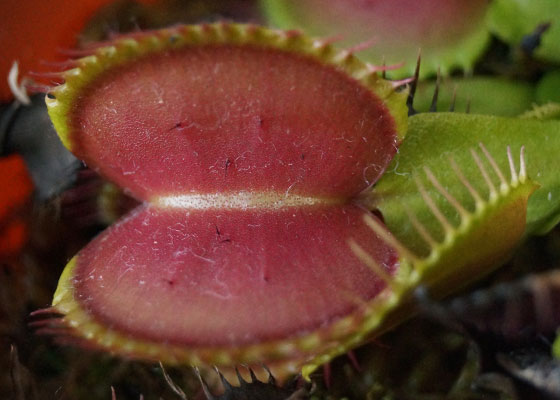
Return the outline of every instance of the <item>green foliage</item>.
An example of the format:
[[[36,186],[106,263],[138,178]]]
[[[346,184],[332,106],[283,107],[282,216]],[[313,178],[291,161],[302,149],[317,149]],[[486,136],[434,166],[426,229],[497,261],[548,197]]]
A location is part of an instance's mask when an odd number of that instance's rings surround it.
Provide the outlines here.
[[[419,114],[409,118],[409,130],[406,139],[393,162],[375,188],[374,205],[380,209],[390,230],[396,234],[404,243],[417,244],[418,240],[408,221],[408,216],[401,210],[404,203],[413,211],[420,215],[425,207],[424,202],[412,178],[418,172],[419,166],[426,165],[436,172],[443,186],[453,193],[462,204],[473,206],[473,200],[449,167],[449,156],[454,159],[474,186],[481,190],[486,186],[471,157],[470,149],[479,147],[479,143],[483,143],[490,153],[494,155],[502,170],[509,170],[506,157],[496,157],[505,153],[506,146],[511,146],[513,153],[517,153],[523,145],[527,155],[528,175],[541,186],[530,198],[527,213],[527,234],[544,234],[560,221],[560,180],[558,176],[558,159],[560,152],[560,121],[546,121],[453,113],[438,113],[436,114]],[[432,188],[431,192],[447,214],[452,218],[452,210]]]
[[[508,116],[516,116],[530,108],[535,99],[534,88],[530,83],[495,77],[481,76],[467,78],[453,78],[443,79],[439,87],[439,92],[437,106],[437,111],[448,111],[455,97],[455,110],[461,112],[469,108],[471,113]],[[425,81],[419,83],[414,101],[414,106],[417,111],[424,112],[430,109],[431,104],[436,85],[435,81]]]
[[[541,24],[551,22],[549,30],[543,36],[542,41],[535,53],[537,57],[556,62],[560,62],[560,2],[556,0],[495,0],[491,2],[490,10],[488,14],[488,25],[491,32],[495,34],[503,40],[512,45],[519,45],[523,37],[532,33]]]
[[[373,41],[374,45],[360,51],[360,57],[366,61],[376,65],[405,63],[402,68],[388,72],[389,76],[396,78],[408,77],[414,73],[418,51],[422,49],[423,67],[419,74],[422,78],[435,75],[438,70],[445,76],[455,70],[472,71],[473,66],[488,45],[490,37],[484,21],[488,6],[487,2],[478,0],[462,1],[451,0],[435,1],[422,1],[417,5],[404,1],[381,2],[298,0],[259,0],[268,24],[285,29],[300,29],[313,36],[326,37],[339,36],[341,46],[350,47]]]
[[[537,86],[536,91],[536,100],[541,104],[545,103],[552,102],[560,103],[560,70],[556,70],[548,73],[540,80]]]
[[[404,241],[395,240],[382,224],[368,215],[364,215],[364,222],[384,241],[400,255],[400,266],[395,276],[391,276],[352,238],[348,238],[348,243],[354,252],[376,275],[385,280],[388,287],[372,301],[364,304],[364,310],[367,316],[365,322],[346,338],[338,341],[335,348],[326,354],[316,356],[303,367],[302,374],[306,378],[317,368],[336,356],[363,343],[365,339],[375,337],[401,322],[416,311],[418,300],[416,293],[419,288],[427,289],[433,298],[441,298],[486,275],[505,261],[523,234],[525,228],[527,203],[529,197],[537,186],[527,178],[523,150],[520,151],[520,160],[517,167],[509,149],[506,158],[507,168],[498,167],[494,157],[482,146],[484,157],[491,167],[484,166],[478,155],[474,155],[472,160],[463,159],[459,162],[465,173],[460,172],[454,161],[438,165],[438,169],[424,169],[425,175],[432,188],[429,195],[423,180],[415,170],[405,178],[413,184],[412,197],[403,202],[399,196],[405,187],[398,185],[393,187],[394,198],[389,202],[396,214],[386,213],[384,208],[380,207],[391,233]],[[474,165],[484,177],[483,182],[487,190],[474,189],[478,182],[468,165]],[[470,199],[455,197],[461,186],[468,192]],[[439,178],[449,179],[452,184],[448,191],[440,182]],[[373,189],[373,206],[379,206],[376,202],[377,191]],[[499,177],[489,177],[490,167]],[[391,224],[396,221],[392,217],[401,218],[396,226]],[[444,167],[453,172],[447,174]]]

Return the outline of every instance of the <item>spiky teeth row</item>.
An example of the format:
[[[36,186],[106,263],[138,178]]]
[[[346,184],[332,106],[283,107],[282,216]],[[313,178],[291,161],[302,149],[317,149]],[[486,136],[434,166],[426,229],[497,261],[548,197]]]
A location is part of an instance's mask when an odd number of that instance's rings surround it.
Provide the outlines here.
[[[368,215],[363,215],[364,222],[382,240],[400,255],[400,267],[396,274],[390,275],[384,272],[384,268],[352,238],[348,239],[350,248],[374,274],[385,281],[386,289],[378,297],[382,302],[363,305],[370,320],[362,324],[362,329],[351,335],[340,346],[340,352],[332,351],[331,357],[342,354],[342,350],[362,341],[380,334],[395,325],[414,312],[416,297],[414,293],[420,287],[427,288],[431,296],[439,298],[459,289],[490,272],[505,260],[524,233],[528,197],[538,186],[527,177],[524,149],[520,149],[519,166],[517,170],[509,146],[506,153],[511,171],[508,179],[484,145],[480,144],[482,152],[499,179],[497,183],[492,180],[488,170],[474,149],[471,153],[487,185],[488,195],[482,195],[473,186],[453,159],[448,160],[450,167],[474,199],[475,206],[473,210],[462,204],[440,184],[434,173],[428,168],[424,168],[425,175],[436,190],[455,210],[459,217],[459,223],[455,224],[442,212],[425,189],[420,177],[416,176],[416,184],[432,216],[443,227],[444,235],[440,240],[409,210],[405,209],[410,218],[411,229],[415,229],[431,249],[427,255],[421,255],[414,252],[387,231],[382,223]],[[323,362],[328,361],[329,357],[310,361],[304,368],[304,375],[308,375]]]
[[[524,147],[520,149],[519,166],[517,170],[510,148],[506,148],[510,177],[506,176],[484,145],[480,142],[480,148],[498,179],[496,184],[492,179],[487,168],[475,149],[471,149],[472,158],[485,182],[488,195],[485,197],[477,191],[454,160],[450,157],[449,165],[461,183],[472,197],[475,209],[470,210],[445,189],[428,166],[423,168],[427,179],[439,194],[452,206],[459,218],[459,224],[454,224],[441,210],[426,189],[419,176],[415,177],[417,188],[430,212],[440,225],[443,231],[443,239],[437,240],[434,236],[412,211],[403,206],[413,228],[429,247],[428,255],[420,256],[398,241],[395,237],[387,234],[386,229],[379,222],[368,216],[363,217],[367,225],[400,255],[412,268],[415,273],[404,277],[404,284],[409,285],[408,279],[412,278],[423,284],[432,285],[431,278],[440,286],[441,277],[457,273],[466,274],[463,278],[465,284],[476,278],[476,273],[472,271],[472,276],[468,276],[468,271],[462,271],[465,263],[474,264],[481,274],[486,272],[481,268],[487,268],[498,258],[505,256],[523,234],[525,225],[524,221],[528,196],[539,186],[528,179],[524,151]],[[482,241],[493,230],[500,234],[494,239],[502,242],[476,246],[472,242]],[[353,243],[351,245],[363,261],[371,264],[366,254]],[[398,285],[402,275],[390,278],[392,286]],[[468,252],[470,247],[479,251],[462,254],[462,251]],[[453,260],[447,258],[452,252]],[[455,265],[444,265],[450,261]],[[450,291],[441,287],[442,292]]]

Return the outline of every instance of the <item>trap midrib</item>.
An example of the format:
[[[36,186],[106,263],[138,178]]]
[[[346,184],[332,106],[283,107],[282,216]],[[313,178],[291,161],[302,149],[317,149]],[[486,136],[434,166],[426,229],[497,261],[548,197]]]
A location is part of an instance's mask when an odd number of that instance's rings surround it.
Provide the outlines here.
[[[230,210],[279,210],[287,208],[296,208],[308,206],[326,206],[343,205],[353,202],[354,197],[347,198],[302,196],[300,195],[274,191],[239,191],[235,192],[199,193],[159,196],[150,200],[148,203],[157,208],[168,209],[203,210],[215,209]]]

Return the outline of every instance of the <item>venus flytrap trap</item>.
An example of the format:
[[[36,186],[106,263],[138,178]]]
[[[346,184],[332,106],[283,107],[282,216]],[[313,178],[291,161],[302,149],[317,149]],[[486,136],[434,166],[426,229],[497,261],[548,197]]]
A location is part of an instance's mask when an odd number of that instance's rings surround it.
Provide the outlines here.
[[[344,238],[354,236],[392,274],[397,267],[395,252],[371,233],[360,217],[367,211],[353,202],[358,194],[376,181],[390,161],[406,131],[406,94],[395,91],[401,83],[381,80],[374,70],[355,59],[350,52],[335,50],[324,41],[308,39],[298,33],[267,30],[259,27],[224,24],[174,28],[129,36],[93,50],[93,54],[76,61],[77,68],[62,74],[66,84],[53,89],[46,100],[52,120],[64,143],[86,163],[143,203],[91,242],[66,266],[53,302],[53,311],[64,316],[46,328],[125,356],[162,360],[167,363],[232,365],[268,363],[278,377],[297,372],[305,360],[341,347],[339,339],[353,333],[366,317],[360,305],[372,301],[385,284],[352,254]]]
[[[275,31],[253,26],[222,24],[179,27],[130,35],[92,48],[85,57],[74,61],[75,68],[60,74],[65,83],[50,90],[47,100],[50,116],[64,144],[87,164],[141,203],[91,242],[70,261],[61,278],[50,311],[62,317],[41,322],[43,330],[73,342],[126,356],[172,363],[232,367],[239,364],[267,364],[278,378],[302,371],[304,375],[395,325],[414,311],[414,290],[422,284],[439,298],[484,275],[503,261],[523,236],[527,219],[534,232],[552,226],[560,199],[544,204],[540,193],[526,219],[527,201],[537,185],[526,176],[542,173],[541,189],[557,193],[556,178],[548,174],[551,168],[532,158],[526,168],[523,147],[531,158],[547,140],[530,137],[534,130],[545,136],[558,128],[557,122],[510,120],[511,136],[496,137],[495,119],[449,114],[407,117],[406,92],[396,90],[403,82],[386,81],[376,74],[385,68],[363,64],[348,51],[334,49],[326,41],[310,39],[296,32]],[[410,121],[409,137],[398,150]],[[384,223],[369,211],[380,210]]]
[[[391,277],[385,275],[388,281],[388,288],[399,297],[396,310],[391,312],[400,318],[414,309],[414,292],[420,285],[429,290],[431,295],[440,298],[487,274],[507,257],[523,234],[525,225],[525,214],[528,198],[538,186],[527,178],[523,149],[520,154],[519,167],[516,167],[511,151],[507,148],[507,158],[509,166],[509,178],[499,167],[487,150],[481,145],[485,158],[498,177],[497,181],[491,178],[489,172],[476,151],[472,150],[473,162],[477,167],[487,186],[485,195],[478,191],[452,158],[448,162],[456,178],[472,198],[473,206],[464,205],[442,185],[430,169],[424,166],[424,172],[433,189],[454,211],[456,218],[448,218],[434,200],[419,176],[415,177],[414,182],[426,209],[421,214],[426,222],[421,222],[416,213],[403,204],[401,207],[422,244],[413,250],[393,236],[386,234],[383,225],[368,216],[364,217],[366,224],[399,253],[402,268],[406,265],[405,272]],[[351,239],[350,248],[374,271],[380,270],[374,259]],[[380,327],[386,330],[388,322],[394,317],[390,315]]]
[[[460,0],[435,1],[431,0],[412,1],[408,0],[378,1],[365,0],[261,0],[262,7],[271,24],[286,29],[303,29],[307,34],[340,38],[342,46],[358,46],[368,42],[370,46],[359,53],[361,58],[375,64],[398,64],[404,62],[404,67],[390,72],[392,77],[404,77],[413,75],[418,51],[422,48],[423,64],[421,78],[434,75],[439,69],[444,76],[456,68],[469,72],[472,70],[474,63],[484,50],[490,38],[484,22],[489,5],[485,0],[464,1]]]
[[[424,207],[424,202],[410,178],[420,165],[424,165],[437,172],[437,177],[445,188],[459,187],[455,172],[447,167],[450,156],[455,160],[475,187],[482,191],[486,185],[482,176],[476,172],[478,167],[471,162],[470,149],[478,148],[481,142],[491,155],[501,154],[508,145],[516,152],[523,146],[527,155],[527,174],[540,185],[528,202],[526,234],[544,234],[554,227],[560,220],[560,184],[557,173],[558,159],[558,152],[560,148],[560,120],[546,119],[546,115],[554,116],[555,104],[536,109],[534,118],[513,118],[455,113],[436,113],[418,114],[409,118],[409,127],[407,139],[399,149],[398,153],[372,193],[372,207],[379,208],[390,230],[401,240],[414,248],[419,243],[418,236],[410,229],[407,216],[402,211],[402,204],[418,214]],[[428,189],[448,217],[453,217],[455,211],[432,189]],[[460,190],[454,196],[463,204],[472,204],[472,199],[467,190]],[[509,170],[507,159],[495,158],[499,168],[505,171]]]

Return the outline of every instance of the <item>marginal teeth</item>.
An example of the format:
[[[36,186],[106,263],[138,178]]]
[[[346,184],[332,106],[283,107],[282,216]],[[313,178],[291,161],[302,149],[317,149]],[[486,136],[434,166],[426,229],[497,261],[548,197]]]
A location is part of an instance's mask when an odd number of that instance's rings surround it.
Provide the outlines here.
[[[377,43],[377,39],[374,38],[357,44],[354,46],[347,49],[352,54],[366,50],[372,47]]]
[[[500,190],[503,192],[507,190],[508,185],[504,176],[504,175],[494,159],[490,154],[486,148],[482,143],[479,143],[479,145],[484,154],[494,170],[500,180]]]
[[[497,197],[497,193],[496,188],[494,184],[490,178],[485,166],[484,165],[480,159],[478,155],[474,149],[471,149],[471,153],[473,158],[479,169],[488,187],[489,191],[489,200],[493,200]]]
[[[419,191],[426,204],[430,209],[433,214],[437,219],[440,223],[445,232],[446,236],[451,234],[454,230],[454,228],[448,220],[437,206],[424,187],[420,180],[416,176],[415,181]]]
[[[204,393],[207,399],[208,400],[214,400],[214,397],[212,393],[211,393],[207,384],[202,377],[198,368],[196,367],[194,367],[195,374],[196,374],[199,380],[202,387]]]
[[[160,361],[159,365],[163,375],[166,382],[173,391],[182,399],[187,399],[187,397],[183,390],[177,385],[176,385],[168,374],[163,365]],[[202,379],[198,373],[197,369],[196,372],[200,379]],[[204,389],[204,383],[202,386],[203,386]]]
[[[432,248],[437,247],[438,243],[430,234],[426,228],[419,220],[413,212],[407,206],[403,206],[404,209],[411,222],[416,230],[427,244]]]
[[[525,152],[525,147],[523,146],[521,147],[520,156],[520,166],[519,179],[522,183],[527,177],[526,171]]]
[[[33,84],[28,79],[24,78],[20,83],[19,78],[19,66],[17,61],[14,61],[10,70],[8,74],[7,82],[10,90],[15,99],[20,103],[24,105],[32,104],[28,93],[28,89],[32,92],[46,93],[53,89],[49,87],[43,85]]]
[[[508,162],[509,162],[511,176],[511,180],[513,184],[517,184],[518,182],[518,178],[516,169],[514,161],[512,155],[510,146],[508,146],[507,149]]]
[[[402,86],[407,85],[413,82],[414,82],[415,78],[414,77],[410,77],[405,79],[400,80],[388,81],[394,89],[398,88]]]
[[[367,214],[363,218],[366,224],[387,244],[394,249],[401,257],[413,262],[419,261],[418,256],[411,251],[405,246],[397,240],[394,236],[390,234],[384,226],[374,218]]]
[[[471,149],[471,154],[489,190],[488,200],[484,200],[466,177],[453,158],[449,156],[449,162],[451,167],[458,179],[468,191],[475,202],[475,210],[471,212],[445,188],[427,166],[423,168],[428,180],[436,190],[456,211],[461,219],[461,223],[466,224],[473,215],[483,209],[489,202],[493,202],[500,195],[484,164],[475,150]],[[499,179],[501,196],[507,194],[511,188],[526,180],[526,166],[523,146],[520,151],[520,165],[519,172],[517,172],[510,147],[506,147],[511,176],[509,183],[505,175],[484,145],[480,143],[479,145],[486,158]],[[394,237],[387,230],[380,222],[368,215],[364,215],[364,221],[383,241],[397,252],[400,257],[414,264],[420,261],[420,258]],[[426,205],[442,227],[447,239],[456,233],[459,228],[454,226],[438,206],[417,175],[415,181],[418,190]],[[355,255],[374,272],[390,286],[395,286],[395,280],[381,266],[351,238],[348,243]],[[438,241],[407,205],[402,206],[414,229],[428,246],[431,253],[445,242]]]
[[[394,290],[395,288],[395,281],[393,277],[378,263],[359,245],[353,239],[349,239],[348,243],[351,249],[358,258],[367,266],[371,269],[373,273],[384,281],[387,286]]]
[[[461,170],[453,158],[449,157],[450,164],[456,175],[461,182],[469,192],[475,201],[475,206],[478,210],[484,203],[480,195],[476,190],[466,178]]]
[[[462,219],[465,219],[469,214],[465,208],[461,205],[459,201],[448,192],[440,183],[428,167],[424,166],[424,170],[428,178],[433,185],[446,199],[458,212]]]

